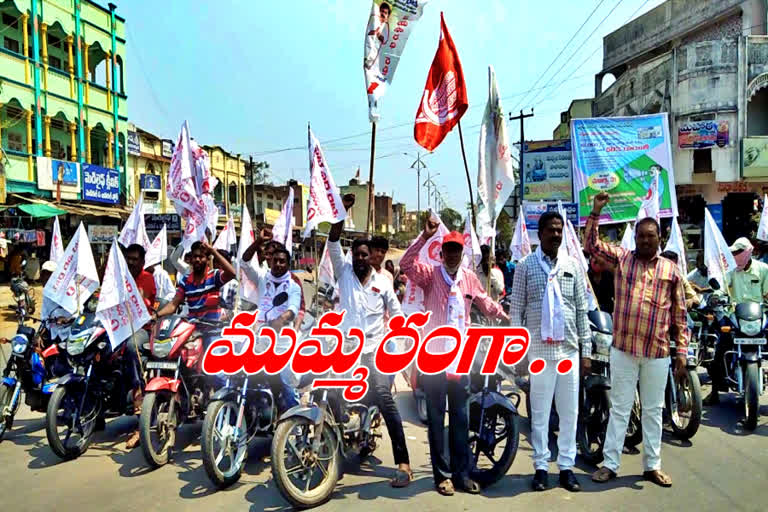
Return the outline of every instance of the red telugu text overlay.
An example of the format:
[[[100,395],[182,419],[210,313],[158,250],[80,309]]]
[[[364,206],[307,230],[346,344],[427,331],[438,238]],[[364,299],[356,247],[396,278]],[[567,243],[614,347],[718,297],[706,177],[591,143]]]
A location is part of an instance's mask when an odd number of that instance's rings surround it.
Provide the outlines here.
[[[258,312],[244,312],[235,316],[230,325],[222,330],[223,339],[216,340],[207,348],[202,365],[203,372],[209,375],[224,374],[230,375],[242,372],[249,375],[263,373],[274,375],[289,367],[297,376],[311,373],[315,375],[352,373],[353,379],[331,378],[315,379],[312,388],[343,388],[345,400],[352,402],[362,399],[368,390],[368,368],[359,364],[364,344],[364,334],[360,328],[350,328],[346,335],[338,328],[346,312],[328,312],[321,317],[317,326],[310,331],[310,338],[297,342],[297,333],[293,328],[284,327],[278,336],[290,339],[290,348],[280,353],[275,352],[278,333],[269,326],[261,326],[257,336],[269,338],[271,346],[263,352],[255,353],[254,348],[256,336],[252,329]],[[417,329],[425,326],[431,313],[393,316],[388,323],[390,331],[382,340],[376,349],[374,363],[379,372],[390,375],[402,372],[414,362],[422,374],[436,374],[445,372],[458,356],[458,367],[453,373],[464,376],[469,373],[481,339],[490,338],[480,374],[495,374],[500,361],[510,367],[519,363],[526,355],[529,347],[529,331],[521,327],[496,327],[474,326],[467,329],[463,343],[459,329],[449,326],[439,327],[422,337]],[[451,352],[433,353],[426,350],[427,342],[437,338],[452,338],[457,342]],[[409,338],[415,342],[407,351],[394,353],[385,351],[386,342],[398,338]],[[238,355],[228,335],[248,339],[246,346]],[[335,349],[327,352],[322,351],[322,342],[318,338],[335,338]],[[357,340],[355,349],[348,353],[343,350],[344,338]]]

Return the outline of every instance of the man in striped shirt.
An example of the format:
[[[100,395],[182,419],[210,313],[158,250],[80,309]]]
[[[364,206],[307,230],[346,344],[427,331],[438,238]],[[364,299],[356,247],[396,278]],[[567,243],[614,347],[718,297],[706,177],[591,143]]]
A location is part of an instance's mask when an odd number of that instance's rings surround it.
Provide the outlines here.
[[[432,313],[423,331],[427,333],[438,327],[450,325],[460,329],[462,325],[469,326],[470,309],[473,302],[487,317],[510,320],[503,309],[486,294],[484,287],[473,271],[461,268],[464,239],[462,234],[454,231],[443,237],[441,251],[442,265],[434,266],[418,262],[417,257],[424,245],[437,231],[439,224],[428,219],[423,234],[407,249],[400,262],[401,272],[424,291],[425,310]],[[476,494],[480,491],[479,485],[469,478],[470,463],[468,414],[469,380],[466,375],[457,379],[442,373],[433,375],[423,375],[422,380],[427,398],[428,418],[428,436],[434,481],[439,493],[447,496],[454,495],[454,485],[465,492]],[[449,413],[450,463],[445,454],[445,432],[444,423],[446,396],[448,400]],[[429,350],[437,350],[430,344]]]
[[[673,335],[677,341],[676,376],[685,372],[688,337],[685,302],[682,277],[676,264],[669,260],[658,256],[660,241],[660,230],[656,219],[646,218],[638,221],[635,227],[636,251],[631,251],[602,242],[597,234],[601,211],[609,201],[609,194],[602,192],[594,198],[594,207],[586,225],[584,247],[589,254],[600,256],[615,267],[615,304],[613,320],[613,345],[610,358],[611,374],[611,407],[604,448],[605,464],[591,478],[598,483],[616,478],[630,414],[639,380],[642,414],[644,478],[664,487],[671,487],[671,478],[661,470],[660,452],[662,427],[662,413],[669,361],[669,340]]]
[[[157,317],[174,314],[182,303],[188,304],[190,319],[203,321],[207,323],[217,323],[221,320],[222,314],[220,303],[220,290],[224,285],[235,277],[235,272],[231,264],[214,248],[206,242],[194,242],[190,250],[192,271],[181,279],[178,284],[176,295],[172,301],[157,312]],[[204,333],[204,342],[206,346],[220,335],[221,329],[208,326],[201,326],[200,330]],[[210,255],[212,255],[216,264],[221,269],[213,269],[210,264]]]

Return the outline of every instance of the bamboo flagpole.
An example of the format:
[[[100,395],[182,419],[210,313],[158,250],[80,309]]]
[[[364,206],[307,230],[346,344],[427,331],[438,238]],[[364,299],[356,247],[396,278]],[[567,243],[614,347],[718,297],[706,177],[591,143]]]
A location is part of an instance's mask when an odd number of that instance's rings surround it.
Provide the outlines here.
[[[375,218],[374,191],[374,170],[375,152],[376,130],[376,122],[372,122],[370,164],[368,190],[368,208],[366,230],[369,236],[371,235],[372,231],[375,231],[374,226]]]
[[[460,141],[460,144],[467,181],[469,195],[470,199],[470,203],[473,229],[477,230],[477,226],[476,215],[475,209],[476,209],[472,191],[471,180],[465,150],[462,128],[461,128],[460,119],[457,123]]]

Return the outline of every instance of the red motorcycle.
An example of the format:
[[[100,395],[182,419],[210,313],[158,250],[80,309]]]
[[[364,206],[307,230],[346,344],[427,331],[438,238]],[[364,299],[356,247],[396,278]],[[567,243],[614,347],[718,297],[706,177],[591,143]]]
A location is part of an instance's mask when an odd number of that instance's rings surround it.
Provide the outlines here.
[[[156,323],[148,347],[152,356],[145,368],[151,377],[146,386],[139,424],[140,442],[144,456],[150,467],[160,467],[168,462],[170,451],[174,447],[176,431],[181,424],[202,419],[215,386],[215,379],[202,373],[202,361],[204,353],[203,340],[200,328],[222,328],[221,324],[188,320],[179,315],[172,315],[159,319]]]

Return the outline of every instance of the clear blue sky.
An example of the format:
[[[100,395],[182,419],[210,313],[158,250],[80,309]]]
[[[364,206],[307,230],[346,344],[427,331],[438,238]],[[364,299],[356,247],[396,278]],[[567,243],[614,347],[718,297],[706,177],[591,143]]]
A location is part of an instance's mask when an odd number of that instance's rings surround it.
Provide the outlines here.
[[[255,157],[270,162],[275,182],[292,178],[308,183],[308,167],[306,125],[309,120],[321,142],[357,134],[361,136],[323,145],[337,184],[345,184],[360,165],[364,179],[368,174],[370,139],[362,61],[364,36],[371,5],[370,0],[258,0],[182,1],[117,0],[119,14],[126,18],[128,45],[125,67],[130,121],[163,137],[176,138],[182,121],[188,119],[195,139],[246,155],[296,147],[303,148]],[[594,74],[602,68],[602,36],[663,2],[659,0],[554,0],[431,0],[408,42],[392,86],[385,97],[377,135],[376,192],[388,192],[411,209],[416,208],[416,175],[409,167],[419,146],[413,140],[413,121],[439,37],[441,9],[460,55],[468,87],[470,108],[462,120],[469,167],[475,191],[479,127],[487,96],[487,65],[494,65],[506,110],[535,107],[536,116],[526,121],[526,139],[550,139],[560,114],[574,99],[594,96]],[[456,129],[426,161],[439,187],[443,187],[448,205],[463,212],[468,196]],[[535,87],[551,86],[525,95],[585,20],[598,8]],[[511,142],[519,140],[519,122],[509,125]],[[427,195],[422,188],[422,209]]]

